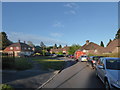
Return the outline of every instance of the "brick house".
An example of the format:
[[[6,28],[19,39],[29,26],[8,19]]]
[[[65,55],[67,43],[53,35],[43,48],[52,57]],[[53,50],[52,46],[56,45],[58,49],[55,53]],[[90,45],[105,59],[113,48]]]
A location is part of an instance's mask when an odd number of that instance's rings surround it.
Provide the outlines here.
[[[100,46],[99,45],[92,42],[88,42],[90,41],[88,40],[87,39],[86,44],[85,44],[78,50],[85,52],[87,54],[101,54],[105,52],[106,51],[104,47]]]
[[[51,49],[50,51],[51,55],[53,53],[57,53],[62,52],[64,54],[68,54],[68,51],[69,47],[65,46],[66,47],[55,49]]]
[[[16,57],[19,56],[17,57],[25,55],[27,56],[30,56],[34,51],[33,50],[34,48],[26,44],[24,40],[24,43],[20,42],[20,41],[19,39],[18,43],[14,43],[10,45],[4,49],[4,52],[8,53],[8,55],[13,55],[13,52]]]
[[[107,54],[108,53],[116,53],[120,52],[120,39],[114,39],[114,40],[110,42],[108,46],[105,48]]]

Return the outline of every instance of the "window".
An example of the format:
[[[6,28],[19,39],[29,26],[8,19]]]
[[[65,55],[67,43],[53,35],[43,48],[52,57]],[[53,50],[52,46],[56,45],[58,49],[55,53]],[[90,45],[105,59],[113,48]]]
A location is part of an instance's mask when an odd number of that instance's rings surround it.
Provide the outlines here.
[[[24,47],[25,50],[28,48]]]
[[[31,50],[30,46],[28,49]]]
[[[97,52],[96,48],[94,52]]]
[[[16,47],[17,50],[19,50],[19,47]]]
[[[10,50],[13,50],[13,47],[10,47]]]
[[[109,69],[116,70],[120,70],[120,60],[119,59],[113,60],[115,59],[111,60],[113,59],[110,59],[106,60],[106,68]]]

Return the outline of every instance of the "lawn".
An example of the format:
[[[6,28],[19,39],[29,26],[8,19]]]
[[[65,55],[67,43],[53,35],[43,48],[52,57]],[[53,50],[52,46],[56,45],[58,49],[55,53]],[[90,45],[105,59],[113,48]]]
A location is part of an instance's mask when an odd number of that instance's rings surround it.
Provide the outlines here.
[[[42,66],[42,69],[46,70],[51,69],[56,70],[60,70],[64,67],[65,63],[65,61],[64,60],[50,59],[36,59],[35,61],[39,62]]]

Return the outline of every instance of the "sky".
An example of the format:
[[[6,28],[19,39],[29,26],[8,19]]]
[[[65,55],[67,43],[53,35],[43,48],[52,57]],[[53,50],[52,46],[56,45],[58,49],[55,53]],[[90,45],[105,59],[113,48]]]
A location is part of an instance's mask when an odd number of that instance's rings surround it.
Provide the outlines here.
[[[117,34],[118,26],[118,3],[116,2],[15,2],[3,2],[2,5],[2,30],[6,32],[10,40],[16,42],[20,39],[22,41],[32,41],[35,45],[39,45],[42,40],[46,45],[54,45],[55,43],[59,45],[59,44],[64,45],[70,45],[75,44],[84,45],[86,41],[86,40],[90,40],[90,42],[94,42],[95,43],[100,44],[101,41],[103,41],[105,45],[109,42],[109,39],[114,39],[116,32]]]

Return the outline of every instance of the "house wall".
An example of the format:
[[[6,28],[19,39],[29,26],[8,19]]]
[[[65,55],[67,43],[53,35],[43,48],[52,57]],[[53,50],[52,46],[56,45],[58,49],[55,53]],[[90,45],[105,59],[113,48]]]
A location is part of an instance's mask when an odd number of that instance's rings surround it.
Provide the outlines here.
[[[116,53],[120,52],[120,47],[116,47],[113,51],[112,53]]]

